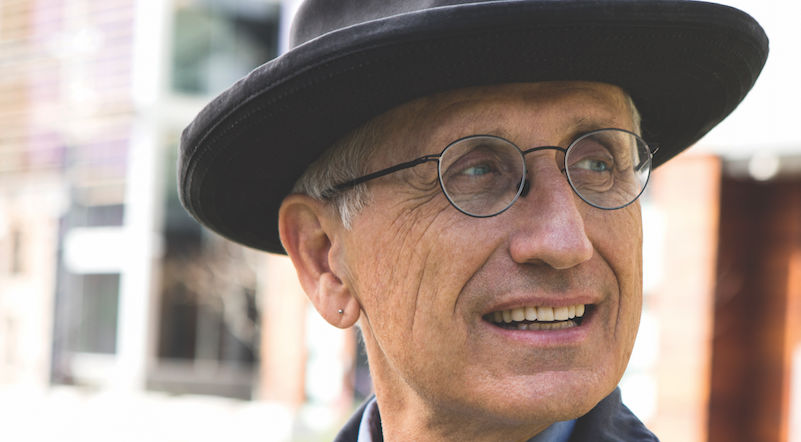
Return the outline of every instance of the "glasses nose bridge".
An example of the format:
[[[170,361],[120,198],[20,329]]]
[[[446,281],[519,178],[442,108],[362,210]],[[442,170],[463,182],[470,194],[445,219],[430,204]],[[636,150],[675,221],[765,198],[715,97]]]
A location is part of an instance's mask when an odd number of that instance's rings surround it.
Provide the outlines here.
[[[551,150],[556,151],[554,160],[561,173],[563,173],[565,169],[565,159],[568,149],[559,146],[547,145],[545,146],[539,146],[521,150],[521,156],[523,160],[524,168],[526,175],[525,179],[528,181],[529,177],[527,176],[530,171],[528,154]]]
[[[567,153],[567,149],[559,146],[545,145],[547,146],[539,146],[530,148],[523,150],[521,148],[521,154],[525,163],[528,161],[527,156],[532,153],[549,150],[554,150],[558,153],[562,153],[562,159],[564,159],[564,155]]]
[[[524,168],[523,187],[521,190],[520,197],[526,197],[531,189],[533,177],[528,175],[531,173],[531,169],[528,165],[528,160],[527,155],[531,153],[540,152],[550,150],[556,151],[555,155],[554,162],[560,173],[564,173],[565,169],[565,156],[567,152],[567,149],[559,146],[546,145],[529,148],[524,150],[520,150]],[[559,153],[561,153],[561,162],[559,158]]]

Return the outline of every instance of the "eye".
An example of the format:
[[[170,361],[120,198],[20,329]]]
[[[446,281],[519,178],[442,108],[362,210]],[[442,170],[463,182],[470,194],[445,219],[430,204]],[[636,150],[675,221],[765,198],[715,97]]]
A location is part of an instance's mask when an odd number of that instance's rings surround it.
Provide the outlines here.
[[[514,145],[507,141],[498,137],[479,135],[458,140],[447,147],[440,158],[439,176],[443,191],[448,199],[457,209],[474,216],[487,216],[503,210],[513,202],[521,188],[525,167],[520,150]]]
[[[515,164],[519,163],[519,156],[515,157],[514,152],[505,146],[486,142],[481,144],[475,143],[471,144],[457,145],[455,149],[449,150],[443,160],[441,176],[443,186],[447,194],[453,199],[464,199],[475,198],[479,195],[492,195],[510,191],[514,194],[515,184],[519,178],[520,173],[515,173]]]
[[[612,172],[616,166],[615,147],[614,140],[609,140],[598,137],[588,137],[580,141],[571,151],[568,165],[570,169],[577,173],[599,173]]]
[[[468,176],[472,176],[476,177],[488,174],[493,173],[495,168],[493,165],[487,163],[479,164],[467,167],[457,174]]]
[[[496,174],[503,174],[505,166],[501,157],[498,152],[485,146],[479,145],[466,150],[450,152],[446,159],[449,163],[446,168],[446,177],[453,179],[459,179],[480,178]]]
[[[607,161],[600,159],[585,158],[575,163],[573,167],[590,171],[597,172],[605,172],[611,170],[611,164]]]

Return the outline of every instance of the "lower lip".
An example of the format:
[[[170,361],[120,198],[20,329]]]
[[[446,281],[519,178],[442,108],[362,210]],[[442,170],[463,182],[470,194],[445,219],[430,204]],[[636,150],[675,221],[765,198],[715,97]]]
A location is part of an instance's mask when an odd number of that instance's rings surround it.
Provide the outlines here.
[[[487,321],[482,320],[493,332],[499,334],[502,338],[528,345],[539,347],[553,347],[579,345],[588,338],[590,329],[594,322],[594,311],[588,313],[583,317],[581,325],[557,330],[528,330],[508,329],[497,326]]]

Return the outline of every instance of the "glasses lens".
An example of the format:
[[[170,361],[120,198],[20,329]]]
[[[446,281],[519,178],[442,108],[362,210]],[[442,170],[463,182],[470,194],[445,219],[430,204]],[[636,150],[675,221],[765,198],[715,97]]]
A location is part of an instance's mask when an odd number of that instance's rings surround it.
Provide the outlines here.
[[[524,177],[524,162],[520,150],[508,141],[501,138],[490,136],[474,136],[457,140],[445,149],[440,158],[439,168],[440,180],[443,191],[455,207],[469,215],[483,217],[498,214],[510,206],[519,194],[522,188]]]
[[[586,134],[572,143],[566,155],[565,162],[568,179],[578,195],[589,204],[604,209],[613,209],[623,207],[631,203],[642,193],[650,175],[652,155],[648,146],[639,136],[621,129],[604,129]]]

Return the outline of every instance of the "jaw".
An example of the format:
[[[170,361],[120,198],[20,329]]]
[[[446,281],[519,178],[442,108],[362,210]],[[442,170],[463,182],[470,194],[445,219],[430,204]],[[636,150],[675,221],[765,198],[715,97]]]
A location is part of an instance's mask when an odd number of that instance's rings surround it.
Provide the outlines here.
[[[430,440],[453,439],[478,440],[509,440],[526,440],[556,421],[572,419],[587,412],[615,388],[618,378],[611,375],[608,360],[594,361],[595,351],[604,347],[593,339],[589,347],[581,344],[584,340],[573,336],[578,332],[584,336],[591,335],[593,322],[599,321],[599,307],[588,304],[578,326],[563,329],[543,330],[521,330],[506,328],[481,317],[479,328],[467,332],[464,341],[473,341],[468,347],[453,351],[445,348],[435,355],[431,350],[411,343],[399,364],[397,354],[391,360],[382,350],[369,330],[365,330],[365,341],[381,410],[386,432],[394,425],[406,427],[414,423],[416,430],[438,435]],[[425,362],[436,356],[465,363],[448,365],[448,375],[426,371]],[[409,364],[409,359],[418,359],[413,371],[404,371],[400,364]],[[426,440],[423,436],[406,433],[404,440]],[[576,339],[578,344],[566,345],[557,341]],[[455,325],[456,334],[461,336],[460,326]],[[594,363],[600,363],[603,367],[599,369]]]

